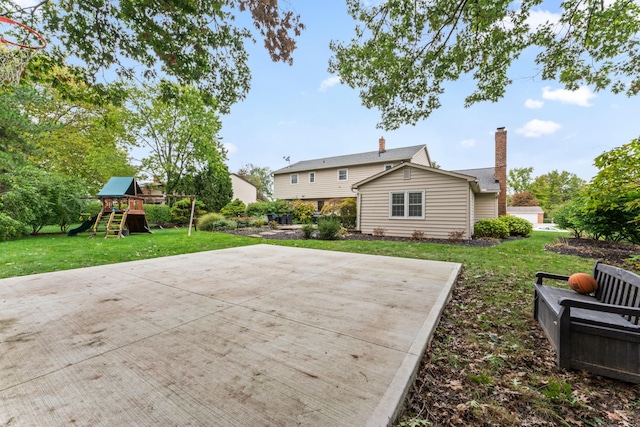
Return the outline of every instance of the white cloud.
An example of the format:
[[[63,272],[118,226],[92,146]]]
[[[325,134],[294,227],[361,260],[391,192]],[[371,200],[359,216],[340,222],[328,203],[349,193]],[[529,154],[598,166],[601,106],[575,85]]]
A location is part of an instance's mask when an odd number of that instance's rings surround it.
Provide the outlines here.
[[[468,148],[473,147],[476,145],[476,140],[474,139],[466,139],[459,142],[462,147]]]
[[[32,7],[36,5],[42,1],[36,0],[14,0],[14,3],[18,6],[22,8],[28,7]]]
[[[587,86],[583,86],[574,91],[563,89],[550,90],[552,89],[547,86],[542,89],[542,98],[549,100],[553,100],[568,104],[573,104],[585,107],[593,106],[589,101],[589,100],[596,97]]]
[[[539,109],[543,107],[544,103],[543,101],[534,100],[532,99],[527,99],[525,102],[525,107],[531,109]]]
[[[327,89],[336,85],[340,83],[340,78],[337,76],[333,76],[324,80],[321,84],[318,90],[322,92],[326,91]]]
[[[227,143],[223,143],[223,147],[227,150],[228,153],[234,153],[238,151],[238,148],[233,143],[225,142]]]
[[[529,17],[526,21],[529,25],[531,29],[535,29],[540,26],[548,22],[552,24],[556,24],[559,22],[561,15],[559,14],[544,10],[532,10]]]
[[[559,130],[562,126],[556,122],[550,121],[546,121],[535,119],[526,123],[523,127],[516,130],[516,133],[521,134],[525,137],[533,138],[537,138],[546,135],[552,134]]]

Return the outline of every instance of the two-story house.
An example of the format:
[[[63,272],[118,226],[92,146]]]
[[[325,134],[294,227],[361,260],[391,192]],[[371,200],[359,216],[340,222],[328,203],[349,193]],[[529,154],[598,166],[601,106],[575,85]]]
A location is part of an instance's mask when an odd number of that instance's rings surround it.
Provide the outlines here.
[[[291,200],[301,200],[314,202],[319,212],[327,200],[339,198],[355,198],[356,194],[352,189],[353,185],[382,171],[388,170],[401,163],[412,163],[427,166],[432,166],[426,145],[419,145],[386,150],[385,138],[380,138],[377,151],[302,161],[293,164],[273,172],[274,178],[274,197],[278,199]]]
[[[420,234],[427,238],[447,239],[455,236],[468,239],[472,237],[475,223],[484,218],[495,218],[506,213],[507,130],[499,127],[495,134],[495,166],[491,167],[453,171],[447,171],[433,167],[425,145],[415,146],[386,150],[384,138],[380,138],[378,151],[299,162],[274,172],[274,194],[276,198],[291,200],[299,199],[316,202],[319,211],[327,199],[353,197],[357,202],[357,229],[366,234],[372,234],[376,230],[383,230],[387,236],[411,237]]]

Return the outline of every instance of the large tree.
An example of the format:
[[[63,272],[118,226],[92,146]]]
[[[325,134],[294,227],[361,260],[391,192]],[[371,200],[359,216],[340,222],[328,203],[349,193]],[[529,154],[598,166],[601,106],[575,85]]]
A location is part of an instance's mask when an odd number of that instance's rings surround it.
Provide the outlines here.
[[[533,167],[528,167],[524,168],[513,168],[508,171],[507,183],[510,190],[510,194],[518,193],[529,190],[533,181],[532,177]]]
[[[349,12],[358,23],[353,40],[348,43],[333,41],[331,47],[335,54],[329,68],[352,88],[358,88],[364,106],[381,110],[382,119],[379,126],[386,129],[394,129],[405,123],[413,124],[428,117],[438,107],[447,83],[470,75],[478,86],[465,100],[466,106],[482,101],[497,101],[503,97],[511,80],[509,68],[525,49],[535,48],[537,70],[532,70],[531,76],[537,75],[546,80],[557,80],[572,90],[586,84],[597,90],[609,88],[615,93],[623,92],[630,96],[640,92],[640,4],[627,0],[566,0],[560,3],[549,2],[551,7],[558,8],[559,20],[535,26],[531,22],[531,13],[544,4],[544,0],[525,0],[519,3],[508,0],[389,0],[378,2],[362,0],[346,0]]]
[[[40,95],[40,101],[28,104],[24,109],[34,123],[48,123],[48,128],[31,138],[38,150],[29,156],[30,163],[45,170],[53,171],[87,183],[89,194],[95,194],[111,176],[126,176],[135,175],[136,169],[129,163],[127,134],[123,126],[127,112],[122,106],[112,103],[103,90],[98,91],[87,82],[83,75],[77,74],[73,68],[45,63],[49,65],[39,67],[38,79],[30,82]]]
[[[622,146],[613,149],[598,156],[593,163],[600,169],[588,187],[586,193],[586,207],[589,214],[593,215],[597,212],[604,212],[603,216],[607,218],[621,218],[621,225],[617,231],[626,238],[636,242],[640,241],[640,137]],[[609,219],[608,223],[614,222]]]
[[[573,197],[578,195],[580,191],[586,182],[573,173],[565,171],[558,172],[557,169],[546,174],[536,177],[531,185],[530,191],[535,195],[539,202],[541,207],[547,212],[553,211],[557,207],[568,201]]]
[[[143,170],[153,176],[157,177],[164,185],[166,194],[173,194],[180,186],[180,182],[185,176],[195,174],[208,166],[223,163],[226,158],[226,151],[222,145],[218,133],[222,125],[215,113],[215,106],[211,107],[206,104],[201,93],[193,86],[183,86],[165,81],[156,86],[142,89],[136,88],[132,89],[129,101],[133,111],[128,122],[128,127],[134,140],[150,154],[142,160]]]
[[[122,76],[132,76],[136,67],[142,68],[144,79],[159,76],[172,76],[181,84],[194,85],[217,101],[222,112],[227,112],[230,106],[247,95],[250,85],[250,71],[247,64],[248,56],[244,43],[254,41],[251,29],[238,25],[237,16],[240,12],[249,13],[255,28],[263,38],[265,46],[273,60],[292,64],[292,53],[296,47],[295,39],[304,27],[296,14],[283,8],[275,0],[140,0],[66,1],[42,0],[29,7],[19,0],[0,0],[0,15],[20,20],[42,32],[52,43],[54,53],[61,58],[72,56],[81,59],[90,74],[94,75],[99,71],[114,69]]]

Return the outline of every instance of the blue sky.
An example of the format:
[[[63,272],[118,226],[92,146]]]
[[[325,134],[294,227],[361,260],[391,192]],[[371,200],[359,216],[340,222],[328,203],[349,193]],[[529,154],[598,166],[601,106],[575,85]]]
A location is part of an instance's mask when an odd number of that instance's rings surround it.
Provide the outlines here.
[[[282,157],[289,156],[291,163],[302,160],[377,150],[379,137],[384,136],[388,148],[426,144],[432,159],[444,169],[464,169],[494,166],[494,132],[497,127],[505,126],[508,131],[508,167],[534,167],[533,177],[555,170],[572,172],[588,182],[598,170],[592,165],[594,158],[603,152],[640,136],[640,129],[637,124],[640,110],[640,98],[630,98],[605,92],[593,93],[587,86],[575,93],[564,91],[559,83],[532,78],[536,73],[533,62],[534,53],[525,54],[510,75],[515,82],[508,88],[506,97],[497,103],[481,103],[465,109],[462,101],[474,88],[473,80],[468,79],[450,83],[442,100],[442,107],[423,122],[388,132],[375,128],[380,118],[378,110],[369,110],[361,105],[357,91],[339,83],[327,70],[331,52],[328,45],[331,40],[351,40],[355,23],[347,13],[343,0],[323,1],[292,1],[292,9],[300,14],[307,28],[299,39],[293,66],[272,63],[260,42],[250,48],[250,64],[252,72],[252,88],[246,99],[232,107],[230,114],[222,117],[223,127],[221,135],[228,150],[228,166],[233,173],[246,163],[278,169],[288,164]],[[536,15],[539,20],[554,16],[550,12],[539,9]]]

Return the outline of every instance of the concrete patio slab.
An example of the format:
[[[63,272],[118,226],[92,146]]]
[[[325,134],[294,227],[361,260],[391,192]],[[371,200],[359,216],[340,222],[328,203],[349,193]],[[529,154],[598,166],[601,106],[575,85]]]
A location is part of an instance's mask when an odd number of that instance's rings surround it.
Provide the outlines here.
[[[148,425],[285,426],[293,425],[338,426],[386,426],[395,416],[460,270],[460,264],[265,245],[243,247],[0,280],[0,425],[22,426],[45,425]]]

